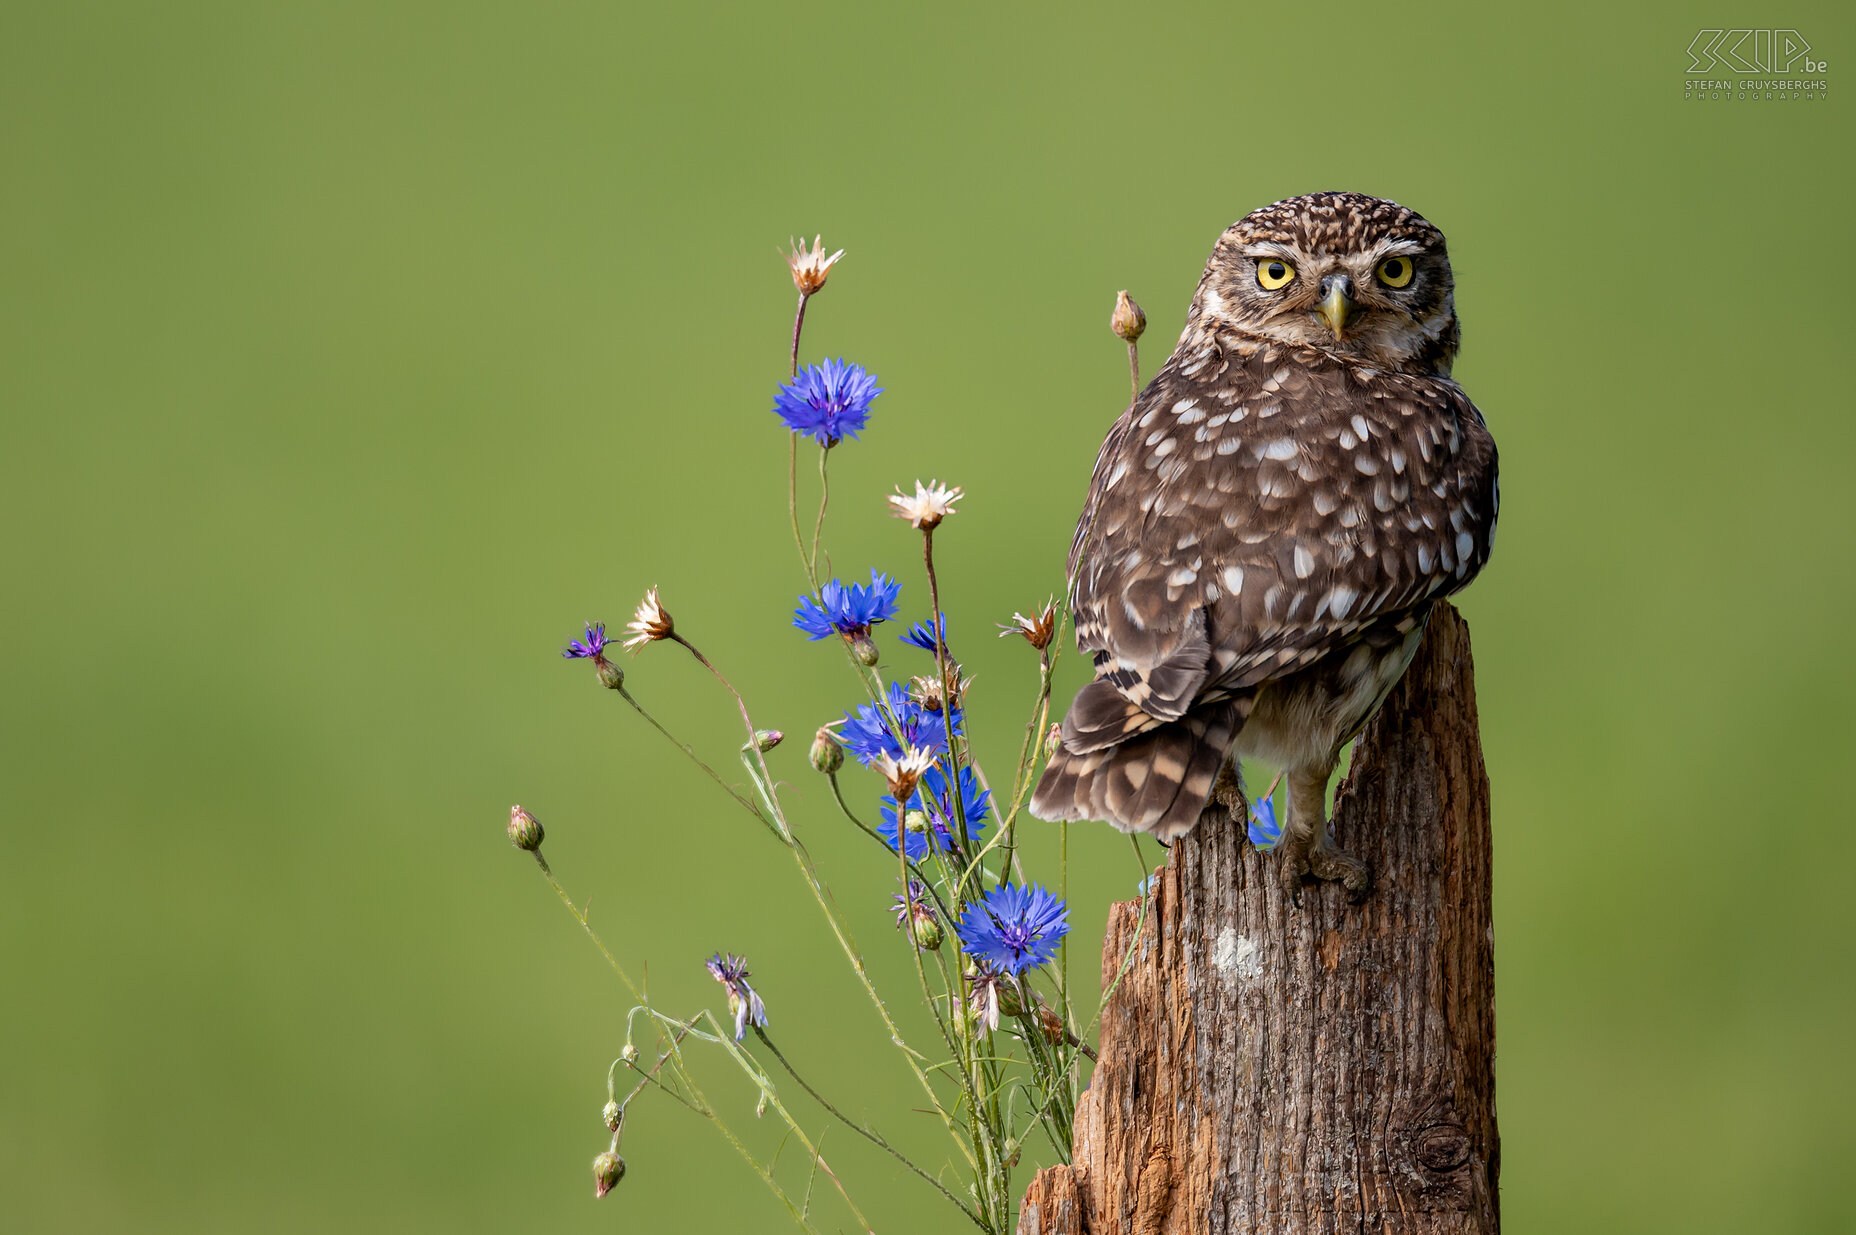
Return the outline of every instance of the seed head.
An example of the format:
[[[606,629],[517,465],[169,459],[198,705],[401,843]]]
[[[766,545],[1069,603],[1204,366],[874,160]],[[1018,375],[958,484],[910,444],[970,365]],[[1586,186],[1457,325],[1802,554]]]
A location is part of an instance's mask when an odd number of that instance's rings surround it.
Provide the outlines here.
[[[887,499],[895,516],[906,519],[918,530],[932,530],[946,517],[953,512],[954,503],[963,497],[963,491],[959,486],[948,487],[932,480],[925,486],[918,478],[914,494],[905,494],[899,489]]]
[[[1054,636],[1056,623],[1056,616],[1053,597],[1040,611],[1029,617],[1014,611],[1012,624],[1000,624],[1000,638],[1015,634],[1022,635],[1031,646],[1041,651],[1049,646]]]
[[[512,843],[520,849],[531,852],[539,850],[545,835],[544,829],[537,819],[518,804],[511,807],[508,835]]]
[[[935,751],[914,746],[906,750],[899,760],[886,752],[872,765],[885,777],[891,796],[898,802],[905,802],[910,798],[923,774],[935,763]]]
[[[784,255],[791,270],[795,286],[802,296],[811,296],[823,288],[832,267],[845,254],[842,248],[826,257],[819,236],[817,234],[809,251],[802,242],[789,241],[792,250]]]
[[[1134,344],[1145,330],[1145,314],[1125,289],[1118,293],[1115,308],[1111,316],[1111,327],[1114,333],[1129,344]]]
[[[602,1109],[602,1120],[609,1131],[617,1132],[623,1118],[623,1109],[616,1100],[609,1100]]]
[[[674,623],[672,617],[659,601],[657,586],[649,589],[637,608],[633,619],[626,628],[633,634],[621,645],[635,654],[647,643],[670,637],[674,632]]]
[[[637,1046],[628,1041],[621,1050],[620,1058],[628,1067],[635,1066],[639,1053]]]

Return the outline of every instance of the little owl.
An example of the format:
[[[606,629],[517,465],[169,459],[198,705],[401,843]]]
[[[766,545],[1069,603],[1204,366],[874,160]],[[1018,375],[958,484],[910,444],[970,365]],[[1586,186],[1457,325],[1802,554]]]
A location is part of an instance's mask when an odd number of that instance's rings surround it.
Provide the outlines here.
[[[1250,755],[1286,773],[1291,809],[1279,846],[1283,884],[1293,896],[1305,875],[1342,882],[1351,896],[1364,895],[1371,879],[1367,865],[1333,847],[1327,832],[1326,788],[1341,751],[1375,712],[1414,656],[1433,602],[1466,586],[1488,560],[1499,506],[1496,449],[1481,415],[1450,375],[1460,336],[1444,235],[1411,209],[1365,195],[1327,191],[1267,205],[1232,225],[1215,244],[1172,356],[1107,433],[1067,563],[1078,647],[1094,656],[1095,678],[1076,695],[1031,808],[1049,820],[1099,819],[1170,842],[1190,831],[1205,813],[1242,819],[1236,758]]]

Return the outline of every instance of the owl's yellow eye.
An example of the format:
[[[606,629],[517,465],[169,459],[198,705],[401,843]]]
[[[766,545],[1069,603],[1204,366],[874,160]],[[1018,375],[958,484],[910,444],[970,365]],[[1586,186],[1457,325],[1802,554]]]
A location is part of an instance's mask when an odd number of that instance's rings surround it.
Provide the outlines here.
[[[1278,258],[1263,258],[1258,261],[1257,270],[1257,277],[1259,285],[1266,290],[1278,290],[1290,283],[1295,277],[1295,271],[1292,265]]]
[[[1379,264],[1376,274],[1379,280],[1386,285],[1393,288],[1403,288],[1411,282],[1414,274],[1414,268],[1411,258],[1402,256],[1394,256],[1386,259]]]

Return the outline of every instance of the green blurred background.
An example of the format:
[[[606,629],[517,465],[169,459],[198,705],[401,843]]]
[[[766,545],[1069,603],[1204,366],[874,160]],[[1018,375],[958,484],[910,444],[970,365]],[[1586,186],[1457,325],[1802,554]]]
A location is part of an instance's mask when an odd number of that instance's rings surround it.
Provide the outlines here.
[[[544,819],[553,865],[666,1006],[720,1005],[700,962],[713,948],[747,950],[788,1050],[911,1147],[934,1145],[911,1090],[780,852],[557,650],[585,617],[620,623],[648,584],[748,692],[763,722],[803,735],[856,698],[840,659],[787,627],[799,577],[783,523],[784,442],[767,410],[783,365],[793,292],[774,248],[802,230],[850,251],[811,314],[805,353],[859,359],[888,386],[865,439],[838,452],[830,539],[840,571],[897,570],[910,617],[926,605],[910,534],[880,512],[891,485],[935,475],[968,488],[942,539],[953,637],[976,675],[982,754],[1007,761],[1032,683],[1027,650],[985,636],[1052,590],[1098,440],[1125,400],[1125,360],[1105,321],[1121,286],[1148,310],[1148,372],[1163,358],[1214,237],[1253,206],[1316,188],[1349,187],[1405,201],[1448,232],[1466,329],[1460,375],[1500,440],[1507,500],[1495,563],[1467,595],[1496,813],[1503,1209],[1511,1232],[1851,1230],[1852,813],[1835,783],[1850,741],[1851,490],[1849,116],[1844,101],[1684,103],[1684,48],[1704,24],[1797,27],[1842,89],[1853,24],[1841,8],[1244,6],[636,7],[584,4],[12,5],[0,16],[0,506],[6,549],[0,773],[7,805],[0,885],[0,1226],[19,1231],[781,1230],[787,1220],[711,1129],[662,1100],[636,1108],[621,1191],[596,1204],[586,1172],[627,999],[502,829],[512,800]],[[832,821],[797,740],[773,756],[882,978],[902,979],[882,861]],[[737,740],[724,700],[684,659],[654,649],[631,666],[633,687],[691,741],[725,759]],[[1108,903],[1139,877],[1123,839],[1088,828],[1072,838],[1074,954],[1087,974]],[[826,1140],[884,1232],[955,1229],[921,1189],[841,1134]],[[738,1084],[714,1085],[765,1148]]]

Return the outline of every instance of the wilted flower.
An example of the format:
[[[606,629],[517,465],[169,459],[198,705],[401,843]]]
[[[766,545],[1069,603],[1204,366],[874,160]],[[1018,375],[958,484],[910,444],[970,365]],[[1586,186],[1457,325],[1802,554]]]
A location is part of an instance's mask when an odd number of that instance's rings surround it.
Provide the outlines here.
[[[1249,811],[1248,835],[1253,845],[1260,851],[1268,852],[1280,840],[1281,830],[1277,820],[1272,798],[1266,797],[1257,801]]]
[[[946,774],[938,765],[929,769],[902,811],[901,824],[908,858],[919,863],[932,851],[949,852],[956,851],[958,830],[956,805],[950,796]],[[982,788],[972,765],[962,766],[958,779],[961,799],[957,807],[965,812],[968,839],[977,842],[986,827],[990,812],[990,792]],[[898,799],[892,794],[880,799],[881,822],[875,830],[894,850],[898,827]]]
[[[843,749],[836,736],[828,727],[821,726],[817,731],[809,753],[810,762],[817,771],[828,774],[836,772],[843,764]]]
[[[623,1178],[626,1168],[623,1158],[615,1150],[609,1150],[596,1157],[593,1161],[593,1170],[596,1186],[596,1198],[602,1198],[616,1186]]]
[[[1069,927],[1065,903],[1037,884],[1022,887],[1006,884],[992,890],[980,901],[970,903],[956,928],[964,950],[1012,976],[1050,962]]]
[[[898,759],[885,753],[872,765],[886,780],[893,798],[903,800],[913,795],[922,776],[932,768],[936,756],[934,751],[920,748],[909,748]]]
[[[1054,635],[1056,620],[1055,606],[1053,599],[1039,612],[1030,617],[1014,611],[1012,625],[1001,624],[1000,633],[1001,638],[1014,634],[1022,635],[1032,647],[1041,651],[1049,646]]]
[[[736,1042],[742,1042],[748,1023],[763,1027],[769,1022],[763,1002],[746,980],[750,975],[744,957],[716,953],[706,963],[709,973],[726,989],[729,1012],[734,1021]]]
[[[885,687],[884,706],[865,704],[846,714],[840,737],[845,747],[865,766],[872,766],[885,754],[900,759],[906,746],[927,749],[941,755],[949,750],[948,731],[950,722],[956,735],[961,733],[962,709],[931,711],[912,699],[903,683],[891,682]]]
[[[847,437],[854,439],[866,423],[873,399],[883,392],[872,375],[856,364],[827,359],[816,365],[806,367],[778,391],[773,410],[791,431],[812,437],[827,449]]]
[[[896,894],[893,905],[898,929],[908,926],[913,941],[920,949],[932,951],[940,947],[944,939],[945,932],[933,907],[927,903],[927,890],[921,882],[911,879],[907,883],[905,892]]]
[[[511,807],[508,835],[512,843],[520,849],[531,852],[539,850],[544,838],[544,829],[537,819],[518,804]]]
[[[914,494],[904,494],[899,488],[888,500],[895,516],[906,519],[917,529],[931,530],[953,511],[953,504],[964,495],[960,487],[946,487],[932,480],[925,487],[918,478]]]
[[[635,654],[647,643],[670,637],[674,631],[673,618],[658,600],[658,588],[654,586],[649,589],[637,608],[633,619],[626,628],[633,634],[621,645]]]
[[[931,653],[936,652],[936,644],[934,626],[938,626],[941,643],[944,649],[947,637],[946,614],[941,614],[931,627],[931,620],[918,621],[911,626],[908,631],[899,637],[901,641]]]
[[[889,575],[872,569],[870,583],[847,585],[835,578],[821,586],[818,596],[802,596],[793,621],[794,626],[806,632],[810,640],[817,641],[835,633],[853,641],[868,638],[871,626],[890,620],[896,613],[900,584]]]
[[[579,658],[598,659],[602,658],[604,649],[612,642],[607,638],[604,623],[586,622],[584,639],[571,640],[561,653],[564,658],[574,659]]]
[[[939,677],[919,675],[910,679],[910,694],[925,709],[936,713],[944,709],[946,701],[946,685]],[[961,678],[953,685],[957,698],[963,698],[972,682],[972,678]]]
[[[794,283],[798,291],[805,296],[812,296],[825,285],[831,268],[845,254],[842,248],[826,257],[818,234],[809,252],[803,243],[789,241],[792,245],[792,251],[784,255],[791,270]]]
[[[1118,292],[1115,308],[1111,316],[1111,327],[1114,333],[1129,344],[1135,343],[1144,331],[1146,323],[1144,313],[1125,289]]]
[[[990,1030],[998,1029],[1001,1013],[1016,1017],[1024,1008],[1014,978],[982,960],[965,974],[969,987],[968,1008],[977,1021]]]

